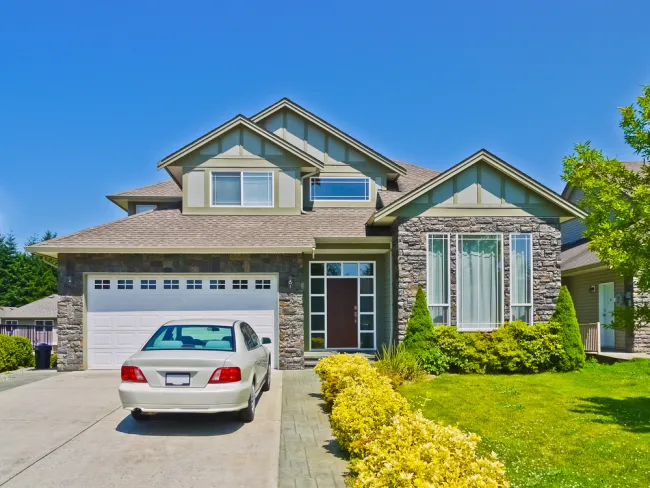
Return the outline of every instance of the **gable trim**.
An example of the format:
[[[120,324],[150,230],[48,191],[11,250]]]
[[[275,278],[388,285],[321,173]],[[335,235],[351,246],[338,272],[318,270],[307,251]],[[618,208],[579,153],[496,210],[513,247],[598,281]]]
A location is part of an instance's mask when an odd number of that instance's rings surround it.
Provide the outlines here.
[[[388,168],[398,174],[403,176],[407,174],[406,170],[390,159],[384,156],[326,121],[287,98],[284,98],[250,117],[251,121],[257,124],[264,119],[284,108],[291,110],[326,132],[339,138],[352,147],[372,160]]]
[[[324,169],[324,163],[272,133],[240,114],[231,119],[223,124],[193,141],[159,161],[157,165],[158,170],[164,168],[175,162],[194,151],[208,144],[225,133],[239,126],[243,126],[259,136],[273,143],[279,147],[309,164],[321,170]]]
[[[550,189],[486,150],[481,149],[464,160],[420,186],[391,203],[371,216],[368,222],[369,225],[375,223],[408,204],[429,191],[477,163],[484,162],[491,166],[522,185],[538,194],[573,216],[582,219],[586,217],[585,212]]]

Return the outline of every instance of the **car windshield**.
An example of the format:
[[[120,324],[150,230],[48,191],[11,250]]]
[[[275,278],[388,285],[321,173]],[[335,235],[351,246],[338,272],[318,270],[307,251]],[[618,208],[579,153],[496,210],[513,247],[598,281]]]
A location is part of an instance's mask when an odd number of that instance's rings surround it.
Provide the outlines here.
[[[143,351],[160,350],[205,350],[226,351],[235,352],[235,347],[233,336],[233,326],[191,325],[164,325],[154,334],[144,346]]]

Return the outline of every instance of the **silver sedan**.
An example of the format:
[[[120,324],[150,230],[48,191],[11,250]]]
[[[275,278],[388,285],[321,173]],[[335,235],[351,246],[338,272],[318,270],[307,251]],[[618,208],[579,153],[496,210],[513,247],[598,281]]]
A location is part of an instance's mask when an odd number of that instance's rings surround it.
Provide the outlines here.
[[[271,344],[270,338],[260,338],[247,323],[239,321],[209,320],[193,320],[189,321],[171,321],[160,327],[148,340],[142,349],[126,360],[121,369],[122,382],[118,390],[124,408],[130,410],[134,420],[145,420],[151,413],[174,412],[210,413],[238,411],[242,421],[249,422],[254,418],[257,395],[262,391],[269,391],[271,384],[271,370],[270,355],[264,344]]]

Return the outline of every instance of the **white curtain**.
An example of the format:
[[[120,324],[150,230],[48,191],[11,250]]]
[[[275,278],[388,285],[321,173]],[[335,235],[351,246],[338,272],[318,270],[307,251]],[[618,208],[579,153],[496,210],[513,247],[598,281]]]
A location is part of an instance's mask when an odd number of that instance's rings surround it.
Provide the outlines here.
[[[460,261],[458,265],[461,270],[458,274],[460,279],[459,288],[459,324],[462,328],[473,329],[484,329],[497,327],[501,322],[501,285],[500,268],[501,244],[499,236],[459,236],[459,251]]]
[[[532,303],[531,276],[532,272],[531,265],[531,236],[528,234],[512,235],[511,252],[511,295],[512,319],[530,322],[530,311]]]
[[[448,238],[446,235],[429,235],[428,244],[428,260],[427,295],[430,311],[434,324],[444,324],[448,323],[447,319],[448,301]]]

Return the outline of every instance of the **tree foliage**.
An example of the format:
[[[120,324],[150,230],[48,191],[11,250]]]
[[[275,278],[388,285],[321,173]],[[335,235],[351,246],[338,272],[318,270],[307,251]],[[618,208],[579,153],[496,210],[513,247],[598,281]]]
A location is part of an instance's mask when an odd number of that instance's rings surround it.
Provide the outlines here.
[[[638,286],[641,291],[650,292],[650,165],[644,165],[634,172],[617,159],[606,157],[601,150],[593,148],[589,142],[574,145],[574,153],[564,158],[564,170],[563,179],[570,185],[584,194],[579,204],[588,214],[585,220],[585,238],[589,239],[589,249],[595,252],[601,261],[622,277],[638,279]],[[641,96],[637,97],[636,104],[620,108],[621,116],[620,126],[627,144],[646,161],[650,159],[650,86],[644,86]],[[631,322],[638,326],[650,323],[650,307],[637,304]]]
[[[57,278],[56,269],[47,263],[40,257],[36,255],[19,251],[13,234],[0,234],[0,306],[21,306],[57,292]],[[28,239],[25,245],[31,245],[57,236],[48,230],[41,238],[34,236]]]
[[[573,301],[567,286],[562,286],[560,290],[555,310],[550,319],[551,324],[555,324],[559,327],[557,334],[561,345],[564,351],[559,357],[559,362],[558,369],[561,371],[572,371],[584,367],[585,355],[581,334]]]

